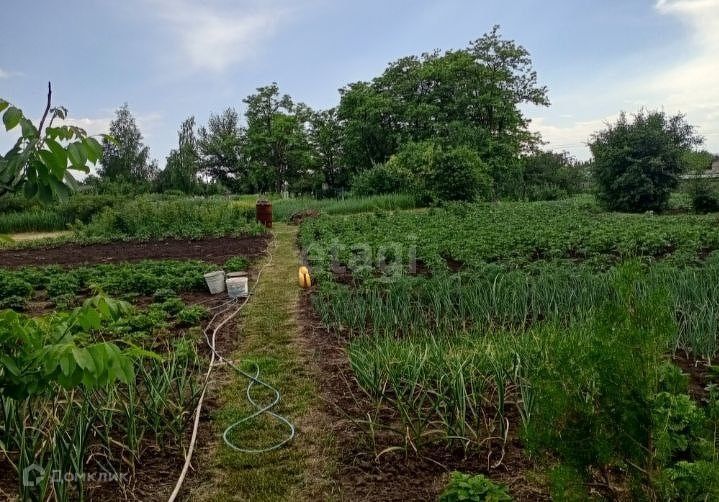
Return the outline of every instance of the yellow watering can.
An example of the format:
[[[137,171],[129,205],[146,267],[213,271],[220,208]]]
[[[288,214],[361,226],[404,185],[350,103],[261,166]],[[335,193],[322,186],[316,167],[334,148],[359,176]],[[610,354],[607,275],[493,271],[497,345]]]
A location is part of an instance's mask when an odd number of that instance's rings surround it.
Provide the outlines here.
[[[298,279],[300,287],[305,289],[311,287],[312,283],[308,268],[305,266],[300,266],[298,274]]]

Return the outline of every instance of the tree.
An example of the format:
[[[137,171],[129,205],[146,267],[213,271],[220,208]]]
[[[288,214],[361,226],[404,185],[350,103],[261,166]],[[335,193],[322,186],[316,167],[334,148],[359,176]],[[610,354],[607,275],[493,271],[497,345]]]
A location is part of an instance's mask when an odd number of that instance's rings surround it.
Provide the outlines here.
[[[521,198],[528,200],[551,200],[577,193],[581,190],[585,175],[576,160],[566,152],[538,151],[522,157],[522,177]]]
[[[201,172],[229,188],[237,190],[247,187],[249,183],[247,162],[243,155],[242,146],[244,139],[244,132],[239,124],[239,114],[232,108],[227,108],[223,113],[218,115],[212,114],[209,119],[207,127],[201,127],[198,132],[197,147],[200,159],[200,166]]]
[[[52,87],[48,82],[47,104],[37,127],[17,108],[4,99],[0,99],[0,111],[6,131],[10,131],[20,126],[20,136],[11,150],[4,155],[0,155],[0,197],[13,193],[22,188],[26,198],[38,197],[42,202],[49,202],[54,198],[66,198],[75,187],[76,181],[69,170],[89,173],[88,163],[95,164],[103,152],[102,146],[95,138],[89,137],[83,129],[72,126],[53,126],[54,120],[64,120],[67,115],[67,109],[60,107],[52,107]]]
[[[349,188],[350,180],[353,173],[342,161],[342,141],[343,129],[335,108],[327,110],[311,112],[309,120],[309,140],[316,163],[330,192],[335,194]]]
[[[304,175],[313,174],[307,170],[312,168],[312,153],[304,124],[309,120],[310,109],[303,105],[295,105],[289,95],[280,95],[279,88],[275,82],[268,86],[258,88],[257,93],[249,96],[243,101],[247,106],[246,118],[247,122],[246,139],[244,147],[249,163],[256,189],[260,191],[274,190],[280,192],[285,181],[293,185]]]
[[[623,111],[615,124],[608,124],[607,129],[593,134],[589,145],[594,156],[594,174],[599,202],[607,209],[616,211],[639,212],[650,210],[662,211],[666,206],[672,189],[678,186],[679,176],[683,169],[682,159],[687,150],[702,143],[702,139],[695,134],[693,127],[686,122],[683,115],[667,116],[665,112],[641,110],[630,122]]]
[[[126,103],[116,111],[116,117],[110,124],[110,135],[112,139],[107,138],[102,141],[104,149],[100,168],[98,172],[101,178],[111,181],[122,181],[147,183],[156,175],[157,167],[156,162],[149,162],[149,148],[143,144],[143,137]]]
[[[492,31],[462,50],[430,53],[402,58],[390,64],[383,74],[369,83],[361,82],[352,84],[342,89],[338,115],[344,127],[343,152],[347,164],[363,170],[385,161],[409,142],[433,141],[447,148],[465,146],[475,151],[488,166],[498,192],[505,193],[515,188],[521,178],[519,155],[537,143],[537,137],[528,131],[528,122],[520,108],[521,104],[548,105],[547,89],[538,85],[527,50],[513,41],[501,39],[496,26]]]
[[[178,190],[188,194],[194,193],[198,187],[199,156],[195,131],[195,117],[190,117],[183,122],[178,133],[178,148],[171,150],[167,158],[165,169],[158,174],[157,185],[159,190]]]

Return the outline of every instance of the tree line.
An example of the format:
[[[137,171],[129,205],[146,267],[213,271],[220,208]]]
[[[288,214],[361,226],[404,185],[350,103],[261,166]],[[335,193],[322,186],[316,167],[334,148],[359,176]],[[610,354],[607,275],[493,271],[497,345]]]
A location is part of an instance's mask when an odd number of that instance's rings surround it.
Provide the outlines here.
[[[438,51],[402,58],[389,64],[384,73],[370,81],[351,83],[339,90],[340,98],[337,107],[317,111],[281,92],[276,82],[260,88],[243,100],[245,112],[243,117],[232,107],[210,117],[206,125],[198,126],[193,116],[183,122],[178,133],[178,146],[168,154],[165,169],[160,171],[150,158],[141,134],[126,104],[120,109],[112,122],[97,177],[89,178],[88,185],[125,182],[158,190],[179,190],[186,193],[202,192],[212,185],[235,193],[290,192],[332,196],[352,189],[369,194],[387,189],[416,192],[426,198],[468,198],[519,195],[526,171],[524,157],[539,150],[541,139],[527,129],[529,122],[519,107],[526,103],[548,107],[547,87],[539,85],[528,50],[512,41],[503,39],[497,27],[461,50]],[[551,159],[565,167],[573,162],[568,156],[558,155]]]

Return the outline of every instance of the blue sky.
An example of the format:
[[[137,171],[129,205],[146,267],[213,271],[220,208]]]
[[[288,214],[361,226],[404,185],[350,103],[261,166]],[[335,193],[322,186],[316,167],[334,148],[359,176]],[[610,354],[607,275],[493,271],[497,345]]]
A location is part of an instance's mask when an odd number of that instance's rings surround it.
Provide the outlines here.
[[[642,106],[683,112],[707,139],[707,148],[719,152],[719,0],[516,0],[512,1],[340,0],[38,0],[5,4],[0,59],[0,96],[23,108],[30,117],[37,117],[43,108],[46,81],[53,81],[55,103],[69,107],[71,120],[94,133],[105,131],[115,109],[126,101],[137,118],[151,153],[163,166],[165,157],[176,142],[176,131],[182,119],[193,114],[202,125],[210,114],[231,106],[243,111],[242,99],[257,87],[277,80],[282,91],[316,108],[335,106],[338,100],[337,89],[349,82],[372,79],[393,59],[434,49],[461,48],[499,23],[504,36],[518,41],[531,52],[540,82],[548,86],[552,105],[547,108],[526,107],[533,129],[541,132],[552,148],[568,150],[579,158],[588,158],[587,137],[622,110],[635,111]],[[10,141],[3,132],[0,148]]]

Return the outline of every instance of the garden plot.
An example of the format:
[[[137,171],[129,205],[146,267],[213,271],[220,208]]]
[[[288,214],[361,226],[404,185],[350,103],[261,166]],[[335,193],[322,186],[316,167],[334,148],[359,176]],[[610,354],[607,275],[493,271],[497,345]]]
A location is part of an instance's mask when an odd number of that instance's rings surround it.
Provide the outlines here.
[[[339,466],[349,494],[370,476],[391,473],[419,480],[418,494],[438,493],[446,469],[469,467],[507,485],[517,499],[528,500],[570,493],[615,498],[630,498],[651,492],[680,498],[719,489],[716,429],[719,417],[719,370],[712,364],[719,349],[719,274],[717,216],[667,216],[608,214],[581,199],[561,202],[455,205],[422,213],[382,213],[344,217],[321,217],[304,222],[300,231],[300,244],[317,280],[311,303],[320,323],[332,333],[321,337],[347,353],[348,366],[325,372],[341,374],[351,401],[334,412],[340,431],[352,430],[348,442],[340,445]]]
[[[181,260],[155,260],[75,266],[22,266],[0,270],[0,303],[4,309],[0,323],[0,343],[4,364],[0,382],[4,390],[0,431],[3,448],[7,453],[0,463],[0,493],[25,499],[54,497],[60,500],[76,500],[82,492],[87,499],[113,499],[166,500],[180,472],[189,440],[190,427],[209,355],[201,329],[225,300],[207,294],[202,273],[222,267],[232,271],[247,270],[252,260],[263,251],[268,239],[260,238],[216,240],[216,254],[201,250],[215,261]],[[218,333],[217,349],[229,352],[238,344],[238,325],[231,320]],[[58,484],[50,475],[38,478],[34,486],[22,483],[22,472],[70,473],[72,478]],[[200,435],[202,442],[212,438],[210,415],[214,403],[210,399],[201,418]],[[93,258],[105,261],[107,254],[98,253]]]

